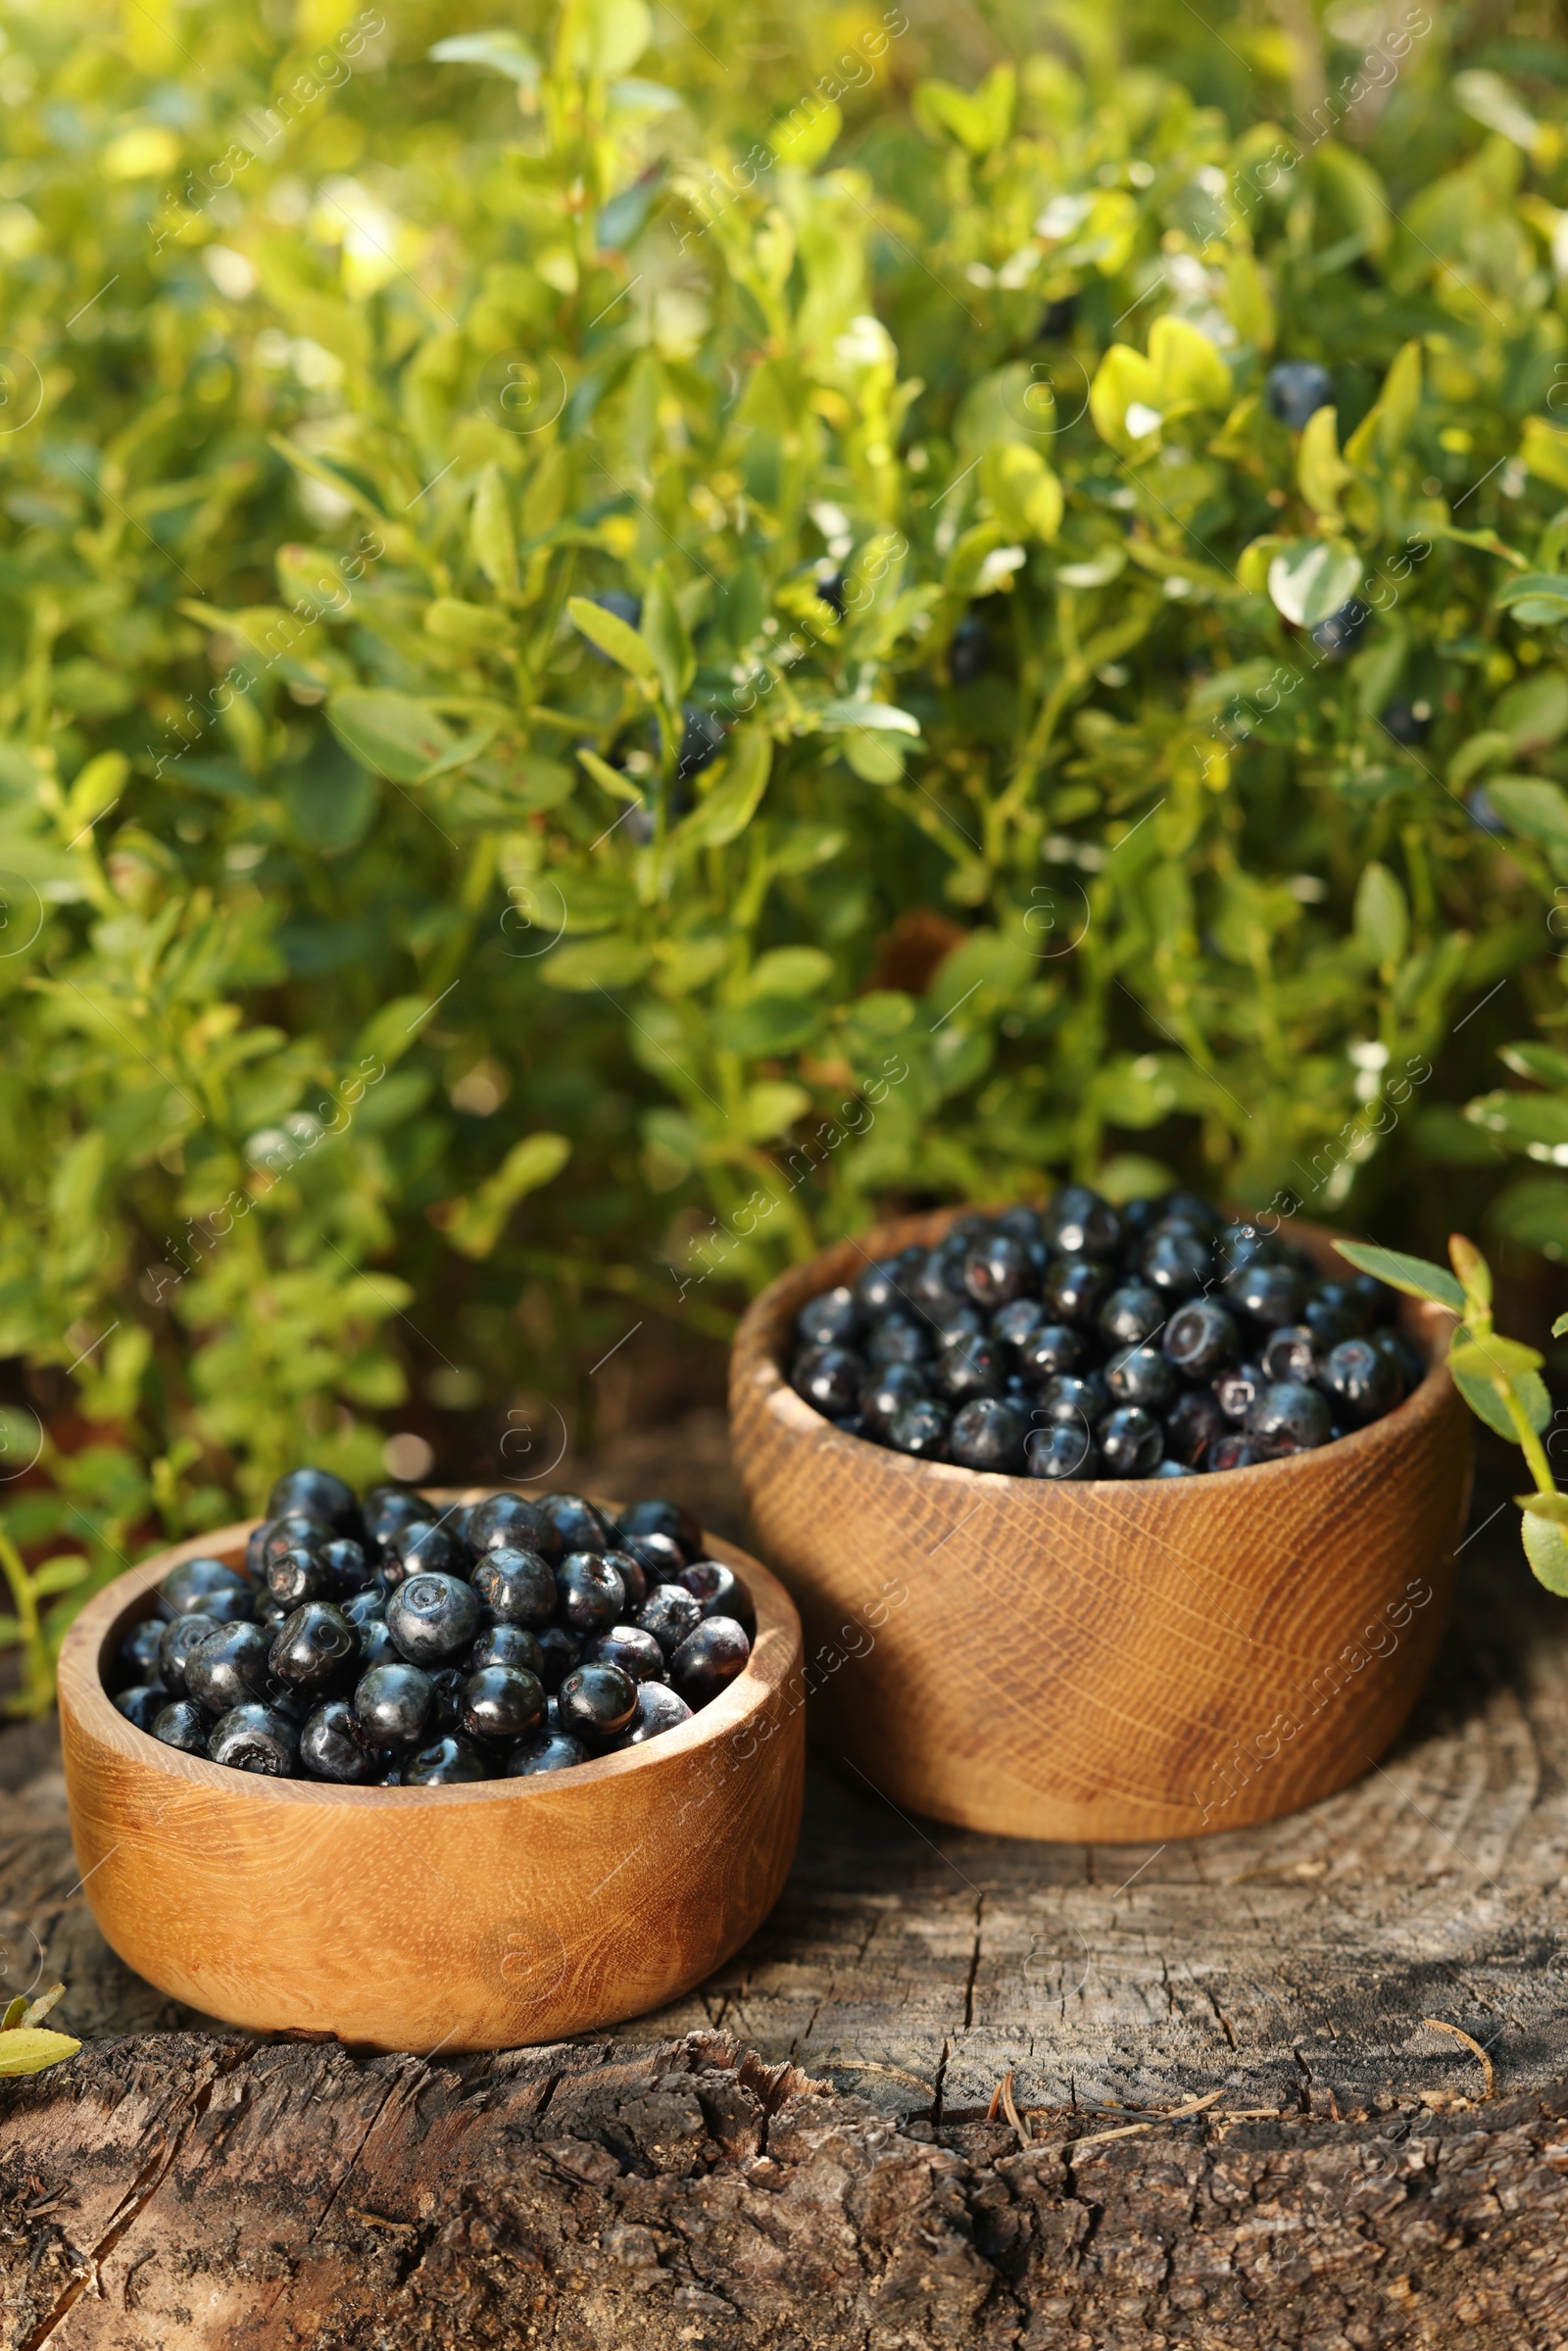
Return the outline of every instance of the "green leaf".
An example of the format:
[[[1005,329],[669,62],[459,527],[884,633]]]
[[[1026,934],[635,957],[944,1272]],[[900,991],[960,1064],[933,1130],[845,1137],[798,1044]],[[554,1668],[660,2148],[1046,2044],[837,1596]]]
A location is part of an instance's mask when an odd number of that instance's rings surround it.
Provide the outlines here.
[[[918,737],[921,731],[918,720],[902,709],[876,702],[852,700],[831,700],[808,710],[803,716],[799,731],[828,733],[856,730],[884,731]]]
[[[634,806],[642,805],[646,797],[641,787],[634,779],[612,766],[607,760],[585,746],[579,746],[576,755],[585,769],[601,787],[616,799]]]
[[[494,1249],[510,1211],[522,1198],[553,1180],[570,1157],[571,1144],[562,1135],[540,1130],[514,1145],[494,1174],[466,1199],[446,1203],[439,1221],[449,1243],[462,1253],[475,1260],[487,1257]]]
[[[1520,776],[1506,775],[1491,779],[1486,786],[1487,797],[1496,811],[1514,831],[1539,840],[1550,849],[1568,851],[1568,796],[1557,784],[1544,780]]]
[[[570,62],[581,71],[602,78],[626,73],[642,55],[653,35],[652,18],[644,0],[580,0],[580,5],[567,20]]]
[[[1296,625],[1310,629],[1347,605],[1362,582],[1364,563],[1354,547],[1346,540],[1305,539],[1288,543],[1270,562],[1267,576],[1268,593],[1277,610]]]
[[[9,2002],[0,2018],[0,2033],[9,2033],[20,2026],[27,2010],[28,2002],[25,1995],[17,1995]]]
[[[1403,1293],[1437,1302],[1456,1312],[1462,1312],[1465,1304],[1463,1289],[1451,1272],[1436,1263],[1370,1244],[1336,1241],[1336,1250],[1360,1271],[1366,1272]]]
[[[1409,917],[1404,894],[1396,878],[1381,863],[1374,861],[1364,867],[1357,889],[1354,907],[1354,927],[1357,940],[1372,962],[1384,970],[1396,966],[1404,959],[1409,940]]]
[[[1510,1444],[1518,1444],[1518,1434],[1493,1378],[1461,1369],[1453,1372],[1455,1384],[1467,1404],[1488,1427]],[[1549,1395],[1538,1373],[1527,1373],[1514,1383],[1514,1390],[1532,1429],[1538,1432],[1549,1424],[1553,1412]]]
[[[79,1555],[63,1555],[45,1561],[28,1575],[29,1586],[35,1597],[47,1597],[72,1590],[87,1576],[89,1569],[88,1561]]]
[[[760,997],[802,998],[820,993],[833,977],[833,960],[821,951],[807,946],[775,949],[760,956],[747,978],[745,993],[747,1000]]]
[[[63,1981],[57,1981],[30,2001],[23,2001],[22,2024],[29,2029],[39,2025],[65,1994],[67,1986]]]
[[[524,40],[512,29],[503,27],[494,30],[455,35],[440,40],[426,53],[433,63],[466,63],[484,66],[526,87],[536,85],[540,73],[539,60]]]
[[[602,988],[608,990],[628,987],[643,977],[653,960],[648,950],[633,940],[612,936],[572,942],[559,947],[540,965],[546,984],[565,992],[583,993]]]
[[[1551,1335],[1555,1338],[1560,1338],[1568,1335],[1568,1312],[1556,1317],[1551,1327]]]
[[[760,806],[768,781],[772,756],[771,740],[761,728],[742,727],[731,737],[724,759],[705,799],[678,826],[673,838],[680,848],[723,847],[743,834]]]
[[[696,665],[693,650],[663,564],[655,563],[644,594],[641,634],[654,661],[665,706],[672,711],[679,711]]]
[[[458,738],[439,716],[410,696],[388,690],[349,689],[334,693],[326,707],[329,725],[346,750],[368,769],[399,783],[416,783],[453,748]]]
[[[14,2077],[40,2072],[76,2054],[81,2045],[78,2040],[59,2033],[28,2029],[16,2029],[0,2033],[0,2077]]]
[[[1561,1528],[1543,1513],[1528,1509],[1521,1522],[1523,1547],[1537,1580],[1557,1596],[1568,1597],[1568,1543]]]
[[[1494,599],[1498,609],[1510,612],[1515,620],[1526,625],[1552,625],[1568,616],[1568,576],[1527,572],[1503,584]]]
[[[481,469],[475,485],[470,524],[470,542],[474,556],[492,586],[505,596],[515,595],[518,585],[517,551],[506,479],[499,465],[492,461]]]
[[[1559,1525],[1568,1524],[1568,1494],[1533,1492],[1512,1497],[1517,1506]]]
[[[1480,1378],[1490,1376],[1502,1383],[1540,1369],[1543,1359],[1539,1352],[1523,1344],[1495,1334],[1477,1339],[1462,1332],[1456,1335],[1447,1356],[1450,1371]]]
[[[657,695],[662,683],[659,663],[650,645],[626,621],[585,597],[576,596],[567,600],[567,613],[576,629],[606,657],[630,673],[652,695]]]

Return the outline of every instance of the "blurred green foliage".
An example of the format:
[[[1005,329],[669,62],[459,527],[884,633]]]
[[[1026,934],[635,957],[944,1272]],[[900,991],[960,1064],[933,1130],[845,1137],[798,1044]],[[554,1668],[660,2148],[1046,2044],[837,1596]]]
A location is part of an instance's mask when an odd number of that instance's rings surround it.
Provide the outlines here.
[[[1032,1192],[1067,1168],[1124,1195],[1170,1180],[1406,1236],[1469,1221],[1560,1256],[1568,1220],[1567,1046],[1558,958],[1568,945],[1568,94],[1560,52],[1527,15],[1479,47],[1437,6],[1267,24],[1152,0],[1116,12],[1063,0],[953,27],[901,7],[668,9],[588,0],[514,23],[318,0],[116,10],[0,9],[0,881],[5,1019],[0,1354],[29,1378],[0,1419],[13,1535],[28,1555],[65,1543],[11,1621],[38,1694],[61,1622],[138,1541],[215,1522],[301,1454],[366,1478],[411,1387],[451,1412],[535,1391],[568,1399],[634,1312],[718,1335],[740,1291],[891,1201]],[[1334,402],[1294,433],[1261,395],[1281,359],[1325,367]]]

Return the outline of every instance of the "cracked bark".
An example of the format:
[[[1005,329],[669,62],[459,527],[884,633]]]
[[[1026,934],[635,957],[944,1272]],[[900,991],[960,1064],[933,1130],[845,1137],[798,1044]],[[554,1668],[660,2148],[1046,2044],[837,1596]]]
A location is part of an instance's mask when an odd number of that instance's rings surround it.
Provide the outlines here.
[[[857,1779],[819,1776],[792,1886],[760,1935],[693,1998],[610,2039],[458,2061],[354,2057],[330,2044],[257,2043],[179,2011],[123,1971],[96,1938],[72,1864],[47,1733],[0,1737],[0,1942],[71,1983],[62,2020],[89,2043],[70,2067],[0,2090],[0,2351],[263,2351],[327,2343],[346,2351],[470,2345],[973,2346],[1083,2351],[1127,2345],[1568,2347],[1568,2080],[1562,1991],[1568,1977],[1568,1615],[1523,1576],[1505,1520],[1466,1547],[1459,1616],[1412,1731],[1356,1788],[1273,1827],[1150,1851],[1014,1845],[901,1819]],[[1482,2105],[1480,2066],[1423,2018],[1439,2016],[1491,2046],[1498,2096]],[[1007,2068],[1037,2143],[981,2118]],[[1218,2087],[1218,2107],[1110,2140],[1098,2134]]]

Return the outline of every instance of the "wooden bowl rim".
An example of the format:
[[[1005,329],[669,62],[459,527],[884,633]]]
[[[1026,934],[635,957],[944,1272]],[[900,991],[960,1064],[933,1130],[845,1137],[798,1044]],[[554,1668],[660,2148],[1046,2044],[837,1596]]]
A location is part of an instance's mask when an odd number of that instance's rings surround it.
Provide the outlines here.
[[[757,1606],[758,1628],[748,1665],[728,1688],[685,1723],[637,1748],[598,1757],[563,1773],[453,1785],[410,1788],[359,1787],[306,1778],[284,1779],[241,1772],[164,1744],[138,1730],[115,1707],[103,1681],[103,1665],[132,1607],[184,1559],[241,1551],[257,1521],[249,1519],[172,1545],[120,1575],[87,1604],[66,1633],[57,1668],[62,1715],[133,1766],[241,1801],[368,1805],[535,1801],[612,1783],[748,1728],[769,1709],[804,1651],[799,1613],[783,1585],[755,1556],[704,1531],[705,1552],[742,1573]],[[454,1507],[517,1488],[425,1489],[429,1498]]]
[[[1211,1492],[1203,1479],[1103,1479],[1055,1481],[983,1470],[905,1454],[843,1432],[791,1388],[774,1349],[785,1312],[828,1287],[818,1270],[852,1244],[871,1262],[915,1241],[935,1240],[960,1215],[974,1212],[974,1203],[960,1203],[887,1221],[864,1234],[846,1237],[779,1275],[749,1306],[736,1333],[732,1360],[732,1393],[744,1379],[759,1393],[762,1408],[792,1442],[813,1438],[855,1447],[898,1477],[923,1475],[966,1489],[1055,1496],[1068,1509],[1067,1495],[1098,1491],[1170,1497],[1155,1508],[1188,1508],[1178,1496]],[[1454,1393],[1452,1377],[1433,1352],[1458,1319],[1443,1306],[1400,1296],[1399,1320],[1427,1355],[1430,1370],[1415,1390],[1383,1417],[1307,1452],[1224,1473],[1229,1478],[1309,1479],[1328,1456],[1345,1461],[1351,1447],[1360,1458],[1401,1442],[1446,1409]],[[1332,1250],[1335,1229],[1293,1218],[1293,1231],[1321,1261]]]

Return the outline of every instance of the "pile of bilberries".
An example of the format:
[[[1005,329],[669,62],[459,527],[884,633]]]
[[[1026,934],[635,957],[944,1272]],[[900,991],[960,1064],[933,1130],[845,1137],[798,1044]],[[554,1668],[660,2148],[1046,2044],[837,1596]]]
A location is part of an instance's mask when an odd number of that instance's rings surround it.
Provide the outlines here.
[[[936,1247],[914,1246],[809,1300],[797,1316],[790,1381],[800,1396],[848,1433],[906,1453],[988,1471],[1054,1479],[1171,1477],[1238,1469],[1320,1445],[1390,1411],[1426,1375],[1419,1349],[1391,1322],[1395,1294],[1366,1274],[1328,1278],[1280,1239],[1250,1223],[1232,1223],[1186,1190],[1114,1207],[1087,1187],[1070,1185],[1044,1205],[960,1216]]]
[[[745,1669],[757,1626],[753,1597],[727,1565],[706,1557],[701,1529],[686,1510],[667,1500],[641,1500],[612,1519],[579,1495],[556,1493],[531,1501],[508,1493],[445,1511],[405,1488],[379,1487],[360,1500],[341,1479],[307,1467],[280,1479],[239,1569],[213,1558],[190,1559],[170,1572],[156,1593],[157,1610],[123,1639],[117,1707],[132,1724],[168,1744],[245,1771],[356,1784],[435,1785],[548,1773],[649,1740],[686,1721]]]

